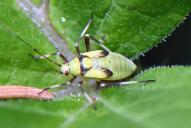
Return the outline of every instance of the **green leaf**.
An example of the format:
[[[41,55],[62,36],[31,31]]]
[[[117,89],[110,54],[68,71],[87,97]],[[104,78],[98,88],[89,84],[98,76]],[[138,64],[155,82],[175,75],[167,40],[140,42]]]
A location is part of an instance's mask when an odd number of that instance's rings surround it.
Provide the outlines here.
[[[67,40],[68,44],[73,46],[74,42],[79,38],[80,33],[84,27],[88,20],[92,11],[94,12],[94,22],[89,31],[90,34],[97,37],[98,39],[105,34],[107,43],[105,44],[113,51],[118,52],[129,57],[134,57],[150,49],[157,44],[173,30],[181,22],[191,9],[191,0],[182,0],[181,2],[178,0],[114,0],[94,0],[90,1],[84,0],[69,0],[52,0],[50,8],[50,17],[54,25],[63,37]]]
[[[134,78],[139,80],[155,79],[155,83],[144,85],[134,85],[126,87],[116,87],[103,89],[96,105],[99,110],[95,111],[90,107],[86,107],[86,102],[83,98],[67,97],[62,100],[52,101],[16,100],[0,101],[0,127],[5,128],[47,128],[78,127],[141,127],[174,127],[190,127],[190,86],[190,81],[191,67],[175,67],[169,68],[161,67],[148,70]],[[106,34],[108,42],[107,46],[115,51],[123,53],[126,55],[133,56],[150,48],[172,30],[176,24],[180,22],[186,14],[190,8],[190,1],[183,0],[179,3],[176,1],[160,1],[156,2],[147,0],[121,1],[93,1],[92,4],[88,1],[51,1],[50,10],[50,14],[55,26],[59,27],[59,25],[63,24],[59,31],[64,34],[64,39],[68,40],[68,45],[72,46],[86,22],[93,8],[95,13],[94,25],[89,31],[99,37]],[[39,49],[44,54],[55,51],[53,47],[47,39],[24,13],[18,7],[14,1],[0,0],[0,23],[5,25],[0,25],[0,84],[9,84],[34,86],[43,88],[55,84],[62,83],[68,79],[55,72],[56,66],[46,61],[34,61],[27,53],[35,53],[29,47],[3,29],[10,28],[35,48]],[[65,23],[60,23],[63,16],[66,20]],[[139,28],[144,29],[141,34]],[[130,47],[127,51],[125,47]],[[124,35],[119,38],[119,35]]]

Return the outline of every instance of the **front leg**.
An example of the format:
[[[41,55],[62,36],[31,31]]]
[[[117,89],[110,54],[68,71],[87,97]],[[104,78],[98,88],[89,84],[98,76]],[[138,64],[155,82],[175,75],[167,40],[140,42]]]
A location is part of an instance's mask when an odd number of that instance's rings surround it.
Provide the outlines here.
[[[90,39],[91,39],[101,47],[102,47],[105,51],[110,52],[112,51],[104,45],[103,42],[103,38],[101,38],[101,40],[96,39],[94,36],[90,35]]]
[[[33,55],[30,53],[28,54],[31,56],[33,56],[31,57],[37,60],[43,59],[47,59],[52,56],[60,56],[65,62],[69,62],[68,61],[65,57],[63,53],[64,52],[61,52],[58,48],[58,51],[56,52],[44,55],[37,56]]]
[[[65,83],[54,85],[48,87],[43,89],[42,91],[37,94],[42,95],[40,94],[44,93],[44,91],[48,91],[47,90],[61,87],[68,85],[70,85],[76,77],[75,75],[70,81]]]

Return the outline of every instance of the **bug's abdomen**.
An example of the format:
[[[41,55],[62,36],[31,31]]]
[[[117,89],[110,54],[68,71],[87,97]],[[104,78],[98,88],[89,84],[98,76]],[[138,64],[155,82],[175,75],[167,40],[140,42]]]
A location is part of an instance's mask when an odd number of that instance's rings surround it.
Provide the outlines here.
[[[93,62],[95,62],[94,64],[97,63],[99,66],[100,67],[108,69],[113,72],[112,76],[111,76],[107,78],[101,79],[104,80],[120,80],[126,78],[135,72],[136,68],[136,66],[132,61],[125,57],[117,53],[110,52],[108,56],[104,57],[101,57],[97,59]]]

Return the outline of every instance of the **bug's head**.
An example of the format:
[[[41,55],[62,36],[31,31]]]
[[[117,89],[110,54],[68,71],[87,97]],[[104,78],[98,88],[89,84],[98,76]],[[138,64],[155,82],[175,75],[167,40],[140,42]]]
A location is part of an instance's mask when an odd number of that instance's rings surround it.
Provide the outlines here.
[[[66,63],[62,65],[61,67],[61,71],[65,76],[66,74],[66,76],[70,74],[70,72],[69,63]]]

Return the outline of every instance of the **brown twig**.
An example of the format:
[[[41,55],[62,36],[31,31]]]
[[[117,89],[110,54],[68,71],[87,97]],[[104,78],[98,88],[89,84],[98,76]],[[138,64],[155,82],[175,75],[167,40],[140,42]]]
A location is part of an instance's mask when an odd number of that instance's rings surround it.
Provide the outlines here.
[[[50,100],[54,99],[54,98],[53,94],[47,91],[45,91],[41,94],[39,96],[39,92],[40,92],[43,90],[38,88],[26,86],[20,86],[10,85],[2,86],[1,84],[0,89],[0,99],[18,99],[23,98],[30,99],[45,100]]]

